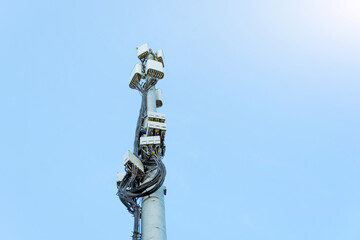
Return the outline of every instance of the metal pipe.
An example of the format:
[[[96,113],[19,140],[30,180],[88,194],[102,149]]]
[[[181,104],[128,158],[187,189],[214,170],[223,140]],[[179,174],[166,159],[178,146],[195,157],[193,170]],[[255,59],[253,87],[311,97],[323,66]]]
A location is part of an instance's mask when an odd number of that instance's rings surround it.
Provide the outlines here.
[[[135,207],[134,212],[134,227],[132,239],[134,240],[138,240],[141,239],[139,231],[139,223],[140,215],[140,211],[139,207]]]
[[[164,186],[162,186],[154,193],[148,196],[142,198],[142,207],[141,224],[142,240],[167,240],[166,233],[165,215],[164,192]],[[147,94],[147,111],[156,112],[156,98],[155,87],[152,87]]]
[[[156,93],[155,86],[154,86],[150,88],[147,94],[147,111],[156,112]]]
[[[167,240],[166,231],[165,217],[164,194],[164,186],[162,186],[154,193],[150,195],[143,198],[142,201],[142,220],[141,224],[142,232],[142,240]]]

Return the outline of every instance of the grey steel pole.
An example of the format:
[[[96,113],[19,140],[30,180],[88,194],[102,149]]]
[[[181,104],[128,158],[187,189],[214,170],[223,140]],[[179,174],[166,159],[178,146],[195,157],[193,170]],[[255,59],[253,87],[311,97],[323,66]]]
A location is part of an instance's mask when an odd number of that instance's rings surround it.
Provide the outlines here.
[[[164,136],[166,129],[165,118],[165,114],[155,113],[157,104],[160,108],[162,104],[160,91],[156,91],[155,84],[164,77],[163,66],[163,53],[161,49],[154,53],[149,47],[147,43],[137,47],[138,53],[138,57],[141,62],[136,64],[131,73],[129,88],[138,90],[142,96],[141,106],[136,128],[133,154],[129,150],[124,156],[125,173],[118,173],[117,180],[118,195],[120,200],[134,217],[134,223],[133,240],[162,240],[166,240],[165,212],[164,201],[164,197],[166,189],[162,185],[165,179],[166,173],[166,169],[162,160],[165,153]],[[141,218],[141,235],[139,232],[139,222]],[[138,202],[142,196],[141,209]]]
[[[142,240],[167,240],[166,232],[165,215],[164,192],[164,186],[162,186],[154,193],[148,196],[142,198],[142,209],[141,224]],[[147,94],[147,110],[149,111],[156,112],[156,100],[155,87],[152,87]]]

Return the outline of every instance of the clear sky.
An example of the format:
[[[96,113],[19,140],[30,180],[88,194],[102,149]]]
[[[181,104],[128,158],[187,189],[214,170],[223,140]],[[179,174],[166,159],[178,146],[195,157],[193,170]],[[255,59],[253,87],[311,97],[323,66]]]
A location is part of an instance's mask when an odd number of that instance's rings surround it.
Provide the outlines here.
[[[360,4],[358,0],[248,1],[165,1],[67,0],[39,1],[1,0],[0,5],[0,212],[0,240],[130,239],[133,219],[116,196],[116,171],[123,171],[122,156],[128,149],[132,149],[136,122],[140,105],[140,95],[128,87],[130,71],[138,61],[135,47],[147,41],[154,50],[163,48],[165,56],[165,77],[157,85],[163,89],[164,107],[157,110],[167,115],[167,151],[164,159],[168,172],[165,184],[168,190],[166,201],[167,232],[169,240],[199,239],[294,240],[314,239],[341,240],[360,240]]]

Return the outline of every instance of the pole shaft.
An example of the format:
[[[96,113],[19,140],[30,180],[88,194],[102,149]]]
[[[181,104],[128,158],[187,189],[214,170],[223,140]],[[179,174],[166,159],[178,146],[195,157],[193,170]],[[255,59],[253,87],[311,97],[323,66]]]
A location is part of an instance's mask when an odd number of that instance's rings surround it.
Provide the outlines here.
[[[141,218],[142,240],[167,240],[166,233],[165,215],[164,192],[164,187],[162,186],[154,193],[148,196],[142,198],[142,216]],[[152,87],[147,94],[147,111],[156,112],[156,100],[155,87]]]

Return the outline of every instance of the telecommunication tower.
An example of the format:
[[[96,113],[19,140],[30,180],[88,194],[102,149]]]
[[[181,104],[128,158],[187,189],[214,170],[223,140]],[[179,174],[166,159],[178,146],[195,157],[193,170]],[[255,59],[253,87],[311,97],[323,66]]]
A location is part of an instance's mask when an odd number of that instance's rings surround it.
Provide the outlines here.
[[[165,210],[164,205],[164,195],[167,191],[163,185],[166,173],[166,169],[162,160],[164,156],[166,147],[164,142],[166,129],[165,114],[156,112],[156,109],[162,106],[162,94],[161,89],[156,89],[155,86],[158,81],[164,77],[163,66],[164,68],[163,53],[161,49],[154,53],[150,48],[146,43],[137,48],[139,58],[141,62],[136,64],[131,73],[129,88],[138,90],[142,97],[141,106],[135,133],[134,148],[133,152],[127,151],[124,156],[124,160],[125,172],[119,172],[117,175],[117,194],[120,200],[134,217],[134,223],[132,240],[166,240]]]

